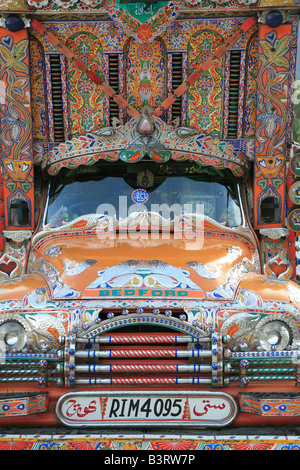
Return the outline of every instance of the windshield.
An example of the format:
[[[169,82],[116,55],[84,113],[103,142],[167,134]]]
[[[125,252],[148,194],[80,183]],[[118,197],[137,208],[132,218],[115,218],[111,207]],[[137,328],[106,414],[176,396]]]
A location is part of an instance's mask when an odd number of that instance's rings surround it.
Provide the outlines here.
[[[121,161],[112,163],[101,161],[91,167],[83,166],[73,169],[62,169],[59,174],[52,178],[45,223],[55,227],[59,227],[81,216],[89,214],[109,214],[118,220],[124,219],[133,212],[144,211],[159,213],[163,217],[180,215],[184,213],[203,214],[219,223],[229,226],[237,226],[242,224],[242,215],[239,201],[237,181],[229,170],[218,170],[211,167],[201,167],[195,163],[179,162],[172,161],[167,163],[159,164],[152,161],[143,161],[132,165]]]

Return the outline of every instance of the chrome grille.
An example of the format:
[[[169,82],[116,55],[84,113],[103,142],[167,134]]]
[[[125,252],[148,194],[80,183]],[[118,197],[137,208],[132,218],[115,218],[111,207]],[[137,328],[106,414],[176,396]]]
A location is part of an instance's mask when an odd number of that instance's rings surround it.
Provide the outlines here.
[[[187,384],[220,387],[237,384],[243,387],[252,382],[281,381],[293,381],[297,386],[300,382],[300,351],[291,349],[272,351],[230,351],[228,345],[230,338],[221,336],[217,331],[213,331],[207,326],[204,330],[201,325],[190,325],[183,317],[183,312],[177,311],[177,317],[167,310],[163,313],[156,310],[148,313],[139,308],[139,313],[126,311],[102,312],[97,320],[92,323],[75,328],[59,340],[60,346],[58,351],[49,353],[29,352],[11,352],[3,351],[0,356],[0,383],[23,382],[36,382],[41,386],[56,384],[63,387],[82,385],[90,386],[111,385],[118,387],[143,385],[156,386],[175,386]]]
[[[230,382],[239,382],[240,386],[247,386],[250,382],[265,381],[294,381],[297,386],[300,382],[300,351],[294,350],[281,350],[277,351],[239,351],[235,352],[225,351],[225,366],[224,371],[230,378]]]
[[[216,334],[208,334],[190,325],[186,321],[160,314],[149,313],[131,314],[126,313],[103,321],[99,324],[86,329],[86,331],[72,336],[66,341],[65,356],[70,358],[65,379],[67,385],[135,385],[139,384],[150,385],[207,384],[214,386],[220,385],[220,378],[222,374],[222,356],[223,348],[221,338]],[[123,332],[123,328],[137,326],[142,327],[142,331],[128,332]],[[159,331],[155,332],[148,332],[148,326],[156,326]]]

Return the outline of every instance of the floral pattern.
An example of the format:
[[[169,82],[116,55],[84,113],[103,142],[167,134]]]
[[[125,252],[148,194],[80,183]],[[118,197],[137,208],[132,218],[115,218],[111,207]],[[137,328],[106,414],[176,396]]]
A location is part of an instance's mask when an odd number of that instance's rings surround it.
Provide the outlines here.
[[[34,212],[33,207],[34,196],[33,191],[33,168],[31,164],[33,156],[32,139],[32,125],[30,95],[29,50],[26,30],[16,33],[7,34],[7,30],[3,29],[0,36],[0,144],[2,149],[4,194],[4,202],[8,215],[5,228],[15,227],[16,221],[11,219],[10,208],[15,198],[26,202],[30,214],[27,228],[32,228],[33,224],[32,216]]]
[[[66,437],[58,436],[27,436],[21,437],[0,436],[0,450],[84,450],[114,450],[123,451],[142,450],[149,451],[153,450],[158,451],[186,451],[237,450],[244,450],[248,451],[265,450],[299,450],[299,437],[273,436],[266,437],[252,436],[244,438],[233,433],[228,436],[203,436],[191,439],[163,437],[159,440],[148,438],[143,438],[136,440],[124,437],[108,438],[103,438],[91,435],[83,436]]]
[[[256,107],[257,111],[255,139],[255,175],[254,200],[258,202],[254,211],[254,222],[256,229],[265,226],[265,222],[261,217],[261,209],[264,199],[271,197],[278,206],[278,211],[271,222],[275,228],[281,226],[284,220],[284,204],[285,194],[284,184],[286,177],[284,163],[288,149],[286,147],[288,116],[288,92],[290,72],[290,59],[291,25],[283,25],[275,30],[263,25],[260,30],[258,54],[257,83],[257,100]]]

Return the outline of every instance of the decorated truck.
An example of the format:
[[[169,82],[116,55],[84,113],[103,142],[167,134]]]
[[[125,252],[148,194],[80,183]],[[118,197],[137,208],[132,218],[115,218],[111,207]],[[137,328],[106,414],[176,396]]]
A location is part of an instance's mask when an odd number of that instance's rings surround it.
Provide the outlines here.
[[[48,429],[73,433],[67,444],[71,447],[75,433],[99,432],[87,441],[108,448],[122,447],[115,433],[120,432],[129,446],[137,446],[129,433],[169,433],[164,443],[181,443],[182,448],[195,448],[205,441],[205,429],[217,433],[220,446],[224,431],[263,434],[268,429],[300,427],[300,288],[297,273],[297,239],[300,228],[300,150],[293,136],[293,97],[296,92],[296,59],[299,6],[288,0],[281,7],[270,1],[182,1],[134,4],[119,1],[5,0],[0,23],[1,210],[0,307],[0,407],[1,445],[5,446],[15,428],[22,428],[19,445],[28,448],[33,430],[46,434]],[[281,446],[298,446],[285,436]],[[154,437],[139,439],[153,448]],[[202,437],[180,438],[202,432]],[[262,446],[264,441],[258,436],[253,440]]]

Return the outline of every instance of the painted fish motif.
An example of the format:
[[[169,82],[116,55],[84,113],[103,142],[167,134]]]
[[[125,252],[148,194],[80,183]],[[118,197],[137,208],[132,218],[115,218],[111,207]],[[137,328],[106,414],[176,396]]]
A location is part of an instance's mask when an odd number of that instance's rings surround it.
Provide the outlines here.
[[[207,279],[215,279],[219,278],[222,273],[222,270],[220,266],[213,266],[213,268],[202,263],[201,263],[193,261],[186,263],[186,266],[190,267],[200,276]]]
[[[58,337],[67,334],[63,323],[67,321],[67,318],[62,321],[51,315],[46,313],[41,313],[39,314],[29,314],[25,316],[26,319],[29,323],[33,331],[33,334],[41,337],[48,341],[54,348],[57,344]]]
[[[190,272],[173,266],[163,261],[140,261],[130,260],[105,269],[97,273],[99,277],[87,287],[90,289],[104,287],[123,287],[129,283],[134,287],[139,287],[143,284],[148,287],[157,285],[158,284],[171,288],[179,287],[184,288],[200,289],[199,286],[189,279]]]
[[[64,274],[68,276],[72,276],[79,275],[90,267],[98,263],[97,262],[96,260],[89,259],[80,262],[76,262],[75,260],[70,261],[66,261],[64,264]]]

